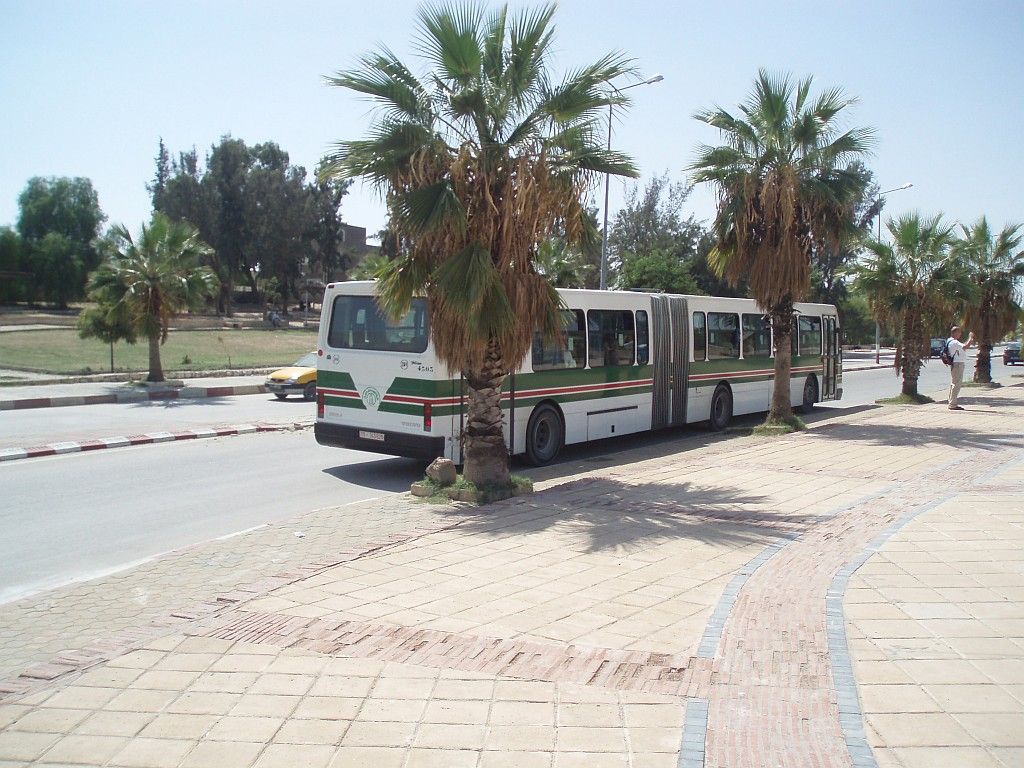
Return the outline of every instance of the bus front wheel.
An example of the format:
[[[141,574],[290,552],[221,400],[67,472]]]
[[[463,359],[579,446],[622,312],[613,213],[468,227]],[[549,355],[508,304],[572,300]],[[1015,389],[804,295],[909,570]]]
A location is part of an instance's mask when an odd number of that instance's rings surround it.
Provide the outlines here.
[[[709,421],[710,428],[714,431],[722,431],[727,428],[732,418],[733,404],[731,392],[727,386],[723,385],[719,385],[714,392],[711,402]]]
[[[552,461],[564,445],[564,428],[561,417],[557,409],[549,404],[543,404],[534,410],[528,423],[526,438],[526,455],[529,462],[535,466],[542,466]]]

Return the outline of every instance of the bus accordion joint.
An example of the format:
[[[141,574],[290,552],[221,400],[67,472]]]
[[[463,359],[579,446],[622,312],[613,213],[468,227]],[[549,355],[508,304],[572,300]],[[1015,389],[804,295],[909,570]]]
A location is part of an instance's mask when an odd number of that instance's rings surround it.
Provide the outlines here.
[[[325,393],[321,390],[317,392],[317,418],[322,420],[325,416]]]
[[[423,432],[430,432],[432,428],[432,403],[426,403],[423,407]]]

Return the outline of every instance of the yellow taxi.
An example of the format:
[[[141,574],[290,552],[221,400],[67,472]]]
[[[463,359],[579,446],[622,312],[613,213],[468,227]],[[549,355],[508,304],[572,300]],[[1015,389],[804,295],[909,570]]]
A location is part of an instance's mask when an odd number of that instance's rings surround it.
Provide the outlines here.
[[[317,356],[316,352],[310,352],[297,360],[292,366],[279,369],[270,374],[265,383],[266,390],[272,393],[281,401],[291,394],[300,395],[307,401],[315,400],[316,392]]]

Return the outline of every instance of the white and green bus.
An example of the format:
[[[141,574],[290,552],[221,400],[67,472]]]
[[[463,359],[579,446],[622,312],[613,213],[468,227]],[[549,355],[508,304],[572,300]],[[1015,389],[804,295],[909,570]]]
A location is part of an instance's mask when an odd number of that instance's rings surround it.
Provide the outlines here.
[[[552,461],[564,445],[701,422],[721,431],[733,416],[766,411],[770,404],[774,361],[771,329],[763,312],[752,299],[592,290],[559,290],[564,306],[564,337],[550,344],[536,334],[531,351],[504,386],[505,435],[511,451],[538,465]],[[325,288],[318,343],[316,440],[321,444],[428,459],[444,455],[461,464],[461,441],[467,406],[464,384],[457,372],[453,377],[435,355],[430,338],[430,319],[426,299],[415,299],[408,313],[395,323],[380,312],[373,281],[333,283]],[[792,405],[810,408],[817,401],[839,399],[842,394],[842,362],[838,316],[832,305],[801,303],[795,304],[791,384]]]

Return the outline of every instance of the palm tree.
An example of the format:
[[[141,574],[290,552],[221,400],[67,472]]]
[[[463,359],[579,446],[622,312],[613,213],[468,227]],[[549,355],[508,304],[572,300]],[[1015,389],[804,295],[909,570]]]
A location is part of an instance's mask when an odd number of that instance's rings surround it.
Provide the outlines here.
[[[106,306],[111,318],[126,310],[135,331],[149,341],[149,369],[147,380],[153,382],[165,381],[160,356],[160,345],[166,341],[171,320],[176,312],[199,307],[203,300],[217,293],[219,283],[214,273],[208,267],[198,266],[198,259],[211,253],[211,249],[199,239],[197,230],[186,222],[173,222],[163,214],[156,213],[149,226],[143,225],[137,243],[123,225],[113,226],[107,244],[107,258],[91,276],[89,282],[90,292]]]
[[[961,261],[956,258],[953,248],[956,241],[952,225],[944,224],[940,214],[924,221],[917,212],[887,221],[892,243],[871,239],[864,242],[869,256],[854,268],[857,286],[867,297],[874,318],[895,328],[897,343],[895,367],[897,373],[902,373],[902,395],[920,401],[918,383],[922,362],[930,356],[929,329],[941,325],[946,325],[960,302],[968,296],[970,291]]]
[[[404,313],[415,295],[427,296],[432,317],[431,334],[437,354],[451,371],[462,371],[468,388],[467,426],[464,435],[465,478],[478,484],[508,487],[510,483],[500,404],[501,385],[529,350],[535,328],[550,336],[560,333],[559,294],[535,266],[539,246],[558,227],[570,244],[579,240],[587,214],[580,197],[605,173],[637,175],[629,158],[603,148],[604,109],[628,102],[606,83],[632,71],[627,59],[612,53],[557,80],[551,71],[554,6],[511,13],[506,6],[488,14],[476,5],[451,4],[419,11],[417,48],[430,70],[420,79],[385,47],[364,57],[358,69],[337,74],[329,82],[371,97],[377,108],[367,139],[339,142],[326,172],[343,179],[363,177],[385,194],[399,256],[378,282],[378,296],[384,308],[395,316]]]
[[[853,102],[836,89],[829,89],[815,99],[810,99],[811,77],[794,84],[788,76],[775,77],[761,70],[748,100],[739,107],[740,117],[720,108],[699,112],[694,117],[720,131],[726,143],[720,146],[699,145],[695,162],[690,167],[694,181],[714,183],[718,192],[718,211],[713,227],[716,243],[708,259],[715,271],[735,286],[746,279],[750,294],[770,316],[775,350],[790,350],[793,306],[809,289],[813,250],[836,244],[841,233],[852,225],[853,208],[868,181],[862,165],[856,162],[867,153],[873,131],[863,128],[840,131],[837,118]],[[767,423],[793,423],[790,395],[791,355],[775,353],[773,393]]]
[[[540,244],[534,257],[536,269],[547,278],[550,283],[559,288],[585,288],[588,279],[595,270],[593,265],[589,264],[582,249],[569,247],[563,237],[553,233]]]
[[[1007,225],[996,235],[990,228],[987,219],[983,217],[971,227],[962,226],[963,238],[957,246],[966,261],[976,288],[976,300],[966,306],[965,325],[976,331],[978,350],[973,382],[991,383],[991,351],[994,344],[1015,328],[1023,310],[1020,279],[1024,276],[1024,251],[1019,250],[1023,236],[1020,225]]]

